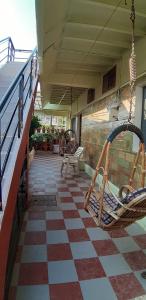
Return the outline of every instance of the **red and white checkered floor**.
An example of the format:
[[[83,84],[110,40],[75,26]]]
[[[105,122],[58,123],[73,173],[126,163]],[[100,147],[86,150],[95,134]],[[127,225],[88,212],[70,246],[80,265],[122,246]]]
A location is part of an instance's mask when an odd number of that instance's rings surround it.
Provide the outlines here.
[[[18,247],[13,273],[9,297],[9,300],[98,300],[109,300],[146,299],[146,279],[141,278],[141,272],[146,269],[146,232],[140,225],[136,223],[123,230],[110,231],[108,233],[96,227],[95,223],[83,209],[84,194],[91,180],[83,173],[78,176],[61,177],[60,170],[61,162],[62,158],[55,155],[42,154],[36,155],[30,169],[29,184],[30,194],[52,194],[57,193],[60,203],[59,210],[47,211],[42,208],[39,210],[30,209],[26,212]]]

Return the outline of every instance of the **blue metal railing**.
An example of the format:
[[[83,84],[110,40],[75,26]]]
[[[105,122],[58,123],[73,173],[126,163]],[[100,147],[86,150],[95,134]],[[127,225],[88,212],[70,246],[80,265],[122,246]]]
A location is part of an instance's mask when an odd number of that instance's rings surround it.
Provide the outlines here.
[[[29,50],[17,49],[15,48],[11,38],[9,37],[6,38],[0,41],[0,66],[8,62],[17,61],[26,61],[30,55],[32,51],[33,50]]]
[[[0,41],[0,64],[5,64],[7,62],[13,61],[15,56],[15,49],[12,41],[10,37],[9,37],[7,38],[6,38]]]
[[[2,99],[0,105],[0,210],[2,210],[2,183],[7,166],[13,151],[14,145],[18,140],[21,136],[22,130],[23,129],[24,115],[25,115],[28,102],[31,104],[33,92],[36,89],[38,73],[37,70],[38,66],[37,61],[37,51],[36,49],[33,51],[31,51],[31,54],[27,60],[16,78],[9,88],[7,92]],[[9,39],[9,45],[11,45],[8,51],[8,57],[6,60],[7,64],[9,62],[15,61],[15,57],[16,51],[10,38]],[[29,50],[26,50],[28,54]],[[2,41],[6,41],[6,39]]]

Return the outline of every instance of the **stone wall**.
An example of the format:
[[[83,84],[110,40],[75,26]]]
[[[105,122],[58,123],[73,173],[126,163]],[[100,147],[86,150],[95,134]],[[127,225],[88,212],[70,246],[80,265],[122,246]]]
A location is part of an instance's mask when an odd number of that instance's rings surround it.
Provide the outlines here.
[[[116,94],[106,97],[100,101],[90,106],[83,112],[82,123],[82,143],[85,148],[85,157],[86,163],[94,169],[95,169],[97,163],[104,143],[107,137],[112,130],[116,127],[123,123],[127,119],[129,108],[129,101],[130,97],[129,88],[127,87],[121,90],[120,94],[118,94],[118,100]],[[128,132],[124,132],[119,135],[113,142],[111,147],[110,156],[110,180],[114,185],[119,186],[123,185],[128,183],[129,176],[132,165],[134,159],[136,154],[132,151],[133,145],[133,137],[132,133]],[[135,177],[135,183],[137,187],[139,184],[140,178],[139,173]],[[133,119],[134,117],[134,112],[135,108],[134,99],[133,100]]]

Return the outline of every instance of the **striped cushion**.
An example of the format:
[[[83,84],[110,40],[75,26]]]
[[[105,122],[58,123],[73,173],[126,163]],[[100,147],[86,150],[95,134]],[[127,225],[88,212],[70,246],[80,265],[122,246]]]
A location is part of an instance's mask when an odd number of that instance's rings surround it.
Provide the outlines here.
[[[114,197],[114,196],[105,192],[104,193],[104,203],[108,206],[110,210],[114,212],[121,207],[121,206]],[[133,191],[135,192],[130,193],[122,199],[119,198],[120,201],[124,204],[128,204],[130,201],[144,193],[146,193],[146,186],[145,188],[141,188],[137,190]],[[94,211],[96,213],[96,217],[98,217],[99,206],[99,202],[96,200],[96,196],[95,192],[92,192],[90,196],[90,198],[89,202],[91,207]],[[101,219],[103,223],[107,225],[111,223],[114,219],[111,215],[104,211],[102,213]]]

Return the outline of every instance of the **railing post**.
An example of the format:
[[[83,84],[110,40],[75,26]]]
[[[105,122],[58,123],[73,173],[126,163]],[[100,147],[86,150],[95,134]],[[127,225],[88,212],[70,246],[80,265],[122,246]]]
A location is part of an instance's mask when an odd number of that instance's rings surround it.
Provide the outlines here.
[[[12,59],[12,43],[10,39],[10,58],[9,60],[11,63]]]
[[[18,138],[20,138],[21,130],[23,127],[23,98],[24,92],[23,94],[24,86],[24,75],[22,75],[22,77],[19,83],[19,93],[18,108]]]
[[[38,64],[38,55],[36,50],[35,63],[35,78],[37,76],[37,72]]]
[[[33,57],[31,61],[30,72],[30,85],[29,92],[29,96],[31,96],[32,90],[32,78],[33,64]]]
[[[10,52],[10,37],[8,40],[8,51],[7,62],[9,62]]]

